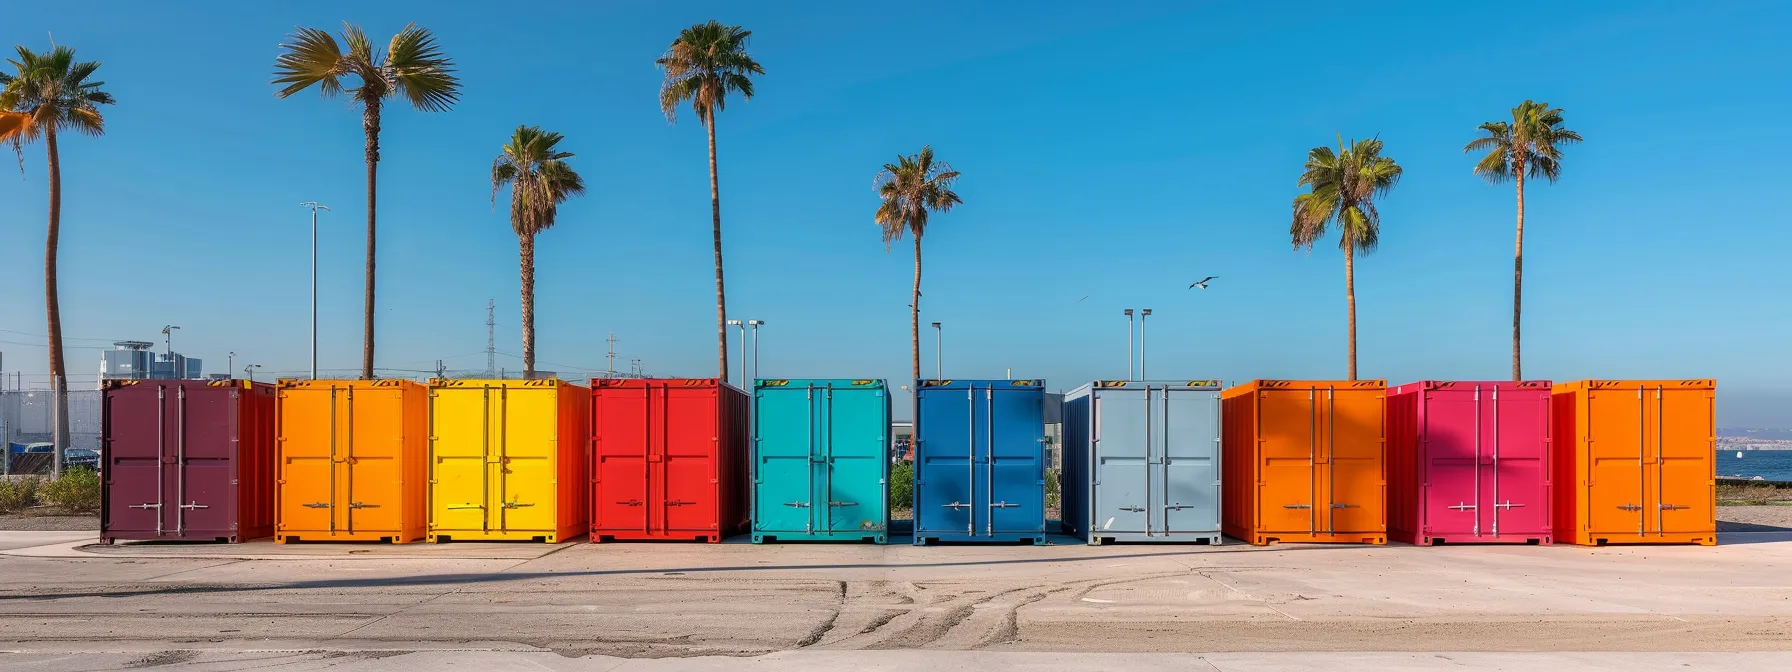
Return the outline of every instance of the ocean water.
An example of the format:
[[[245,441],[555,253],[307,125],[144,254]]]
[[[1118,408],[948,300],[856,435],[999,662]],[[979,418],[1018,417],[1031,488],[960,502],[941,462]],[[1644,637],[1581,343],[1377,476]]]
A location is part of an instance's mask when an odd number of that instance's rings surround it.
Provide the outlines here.
[[[1716,471],[1719,477],[1736,477],[1751,478],[1759,476],[1766,480],[1785,481],[1792,481],[1792,450],[1755,450],[1742,452],[1743,457],[1739,459],[1736,451],[1719,451],[1716,456]]]

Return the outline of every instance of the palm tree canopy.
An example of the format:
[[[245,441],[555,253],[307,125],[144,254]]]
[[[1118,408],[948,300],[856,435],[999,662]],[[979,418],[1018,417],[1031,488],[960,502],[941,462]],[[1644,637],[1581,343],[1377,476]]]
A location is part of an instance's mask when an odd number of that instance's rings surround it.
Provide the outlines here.
[[[0,120],[0,142],[10,142],[16,146],[36,141],[46,134],[71,130],[90,135],[103,135],[106,121],[97,106],[115,103],[112,96],[101,89],[103,82],[88,80],[102,64],[96,61],[83,62],[75,60],[75,50],[61,45],[39,55],[21,45],[16,47],[17,59],[8,59],[16,74],[0,73],[0,111],[12,112]]]
[[[746,100],[754,96],[753,80],[748,75],[764,75],[764,69],[745,51],[751,32],[739,26],[727,26],[712,20],[684,29],[655,63],[666,72],[660,94],[661,109],[670,121],[676,121],[676,107],[688,99],[699,122],[708,125],[714,112],[725,108],[727,93],[739,93]]]
[[[961,174],[944,161],[936,161],[931,146],[925,146],[917,155],[899,157],[896,163],[886,164],[874,180],[874,187],[883,201],[875,215],[875,220],[882,229],[886,249],[907,231],[918,238],[923,236],[931,211],[944,212],[961,203],[961,199],[952,189],[953,183]]]
[[[1377,137],[1352,143],[1336,152],[1326,146],[1316,147],[1309,152],[1304,171],[1297,184],[1311,190],[1294,198],[1291,237],[1294,247],[1311,249],[1316,242],[1325,236],[1329,224],[1335,221],[1344,234],[1340,236],[1340,248],[1352,247],[1366,253],[1377,247],[1379,232],[1379,214],[1373,200],[1391,191],[1402,175],[1402,169],[1393,159],[1381,155],[1382,143]]]
[[[1561,146],[1579,142],[1583,139],[1577,132],[1563,127],[1563,109],[1550,107],[1548,103],[1527,100],[1511,110],[1513,122],[1494,121],[1482,124],[1479,129],[1487,133],[1464,146],[1464,153],[1486,150],[1487,154],[1474,166],[1474,172],[1491,183],[1499,184],[1513,178],[1515,170],[1524,170],[1529,178],[1542,177],[1554,183],[1560,175]]]
[[[360,27],[345,23],[342,35],[347,51],[327,32],[313,28],[297,28],[277,58],[274,84],[285,85],[275,95],[282,99],[316,84],[325,98],[345,93],[362,105],[400,95],[418,109],[425,111],[445,111],[458,101],[461,86],[451,60],[442,52],[430,30],[408,23],[390,42],[384,53],[375,54],[367,37]],[[344,82],[350,76],[356,79],[352,82]]]
[[[532,126],[519,126],[493,163],[492,170],[493,204],[500,189],[507,185],[511,186],[511,221],[514,231],[520,235],[533,235],[552,227],[556,219],[558,206],[573,196],[582,195],[585,191],[583,180],[565,161],[575,155],[557,148],[563,135]]]

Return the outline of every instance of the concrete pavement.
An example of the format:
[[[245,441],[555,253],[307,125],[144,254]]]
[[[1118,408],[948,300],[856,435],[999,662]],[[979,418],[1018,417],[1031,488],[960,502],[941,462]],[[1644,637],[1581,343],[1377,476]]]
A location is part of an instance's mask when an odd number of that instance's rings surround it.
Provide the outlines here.
[[[355,652],[351,669],[398,669],[369,651],[477,649],[530,668],[540,661],[599,661],[585,656],[773,656],[764,660],[885,669],[941,669],[977,660],[1002,661],[995,669],[1032,669],[1036,656],[978,658],[996,653],[1077,652],[1097,670],[1116,664],[1096,652],[1224,653],[1275,657],[1150,658],[1137,669],[1229,669],[1220,663],[1305,669],[1303,653],[1361,652],[1364,669],[1421,669],[1475,660],[1479,670],[1561,664],[1563,658],[1473,657],[1449,661],[1399,652],[1591,652],[1597,665],[1646,670],[1630,652],[1707,652],[1696,664],[1753,665],[1792,649],[1792,534],[1725,534],[1719,547],[1581,547],[1127,546],[954,546],[618,544],[280,545],[262,542],[234,546],[132,545],[96,548],[66,541],[31,546],[12,532],[0,535],[0,648],[24,652],[0,661],[0,667],[53,670],[57,655],[197,656],[186,662],[236,669],[228,658],[277,651]],[[959,652],[940,659],[889,656],[894,652]],[[302,654],[281,669],[314,669]],[[472,659],[457,653],[443,667]],[[1762,654],[1722,659],[1721,652]]]

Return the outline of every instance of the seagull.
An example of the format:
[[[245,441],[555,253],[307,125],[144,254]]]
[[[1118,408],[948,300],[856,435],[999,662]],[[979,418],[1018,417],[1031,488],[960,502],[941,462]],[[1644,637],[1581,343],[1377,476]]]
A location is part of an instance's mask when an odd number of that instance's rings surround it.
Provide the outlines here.
[[[1198,287],[1204,290],[1208,288],[1208,282],[1217,278],[1217,276],[1209,276],[1190,284],[1188,288],[1194,288]]]
[[[1087,299],[1089,295],[1085,295],[1085,296],[1073,302],[1073,304],[1082,302],[1082,301]]]

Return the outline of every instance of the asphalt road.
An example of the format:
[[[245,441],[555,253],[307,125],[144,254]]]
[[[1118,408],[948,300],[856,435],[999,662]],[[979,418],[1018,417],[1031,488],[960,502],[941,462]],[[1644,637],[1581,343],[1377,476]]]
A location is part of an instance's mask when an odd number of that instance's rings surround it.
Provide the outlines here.
[[[1682,652],[1702,656],[1687,660],[1741,669],[1792,659],[1792,533],[1726,533],[1719,547],[1382,547],[1297,545],[1274,547],[1088,546],[914,547],[904,545],[482,544],[375,546],[245,544],[238,546],[141,545],[87,548],[84,533],[0,532],[0,650],[0,668],[56,670],[176,663],[208,669],[244,669],[248,658],[288,656],[291,670],[325,660],[373,671],[439,649],[611,665],[562,669],[675,669],[625,666],[621,659],[769,655],[790,665],[846,666],[843,661],[908,661],[872,669],[945,669],[977,659],[997,669],[1030,669],[1026,652],[1072,652],[1100,670],[1115,662],[1098,654],[1206,654],[1149,658],[1221,669],[1255,660],[1295,669],[1336,652],[1357,652],[1366,669],[1464,665],[1434,655],[1457,651],[1485,664],[1559,667],[1565,659],[1512,657],[1515,652],[1592,655],[1581,663],[1633,671],[1647,668],[1628,652]]]

